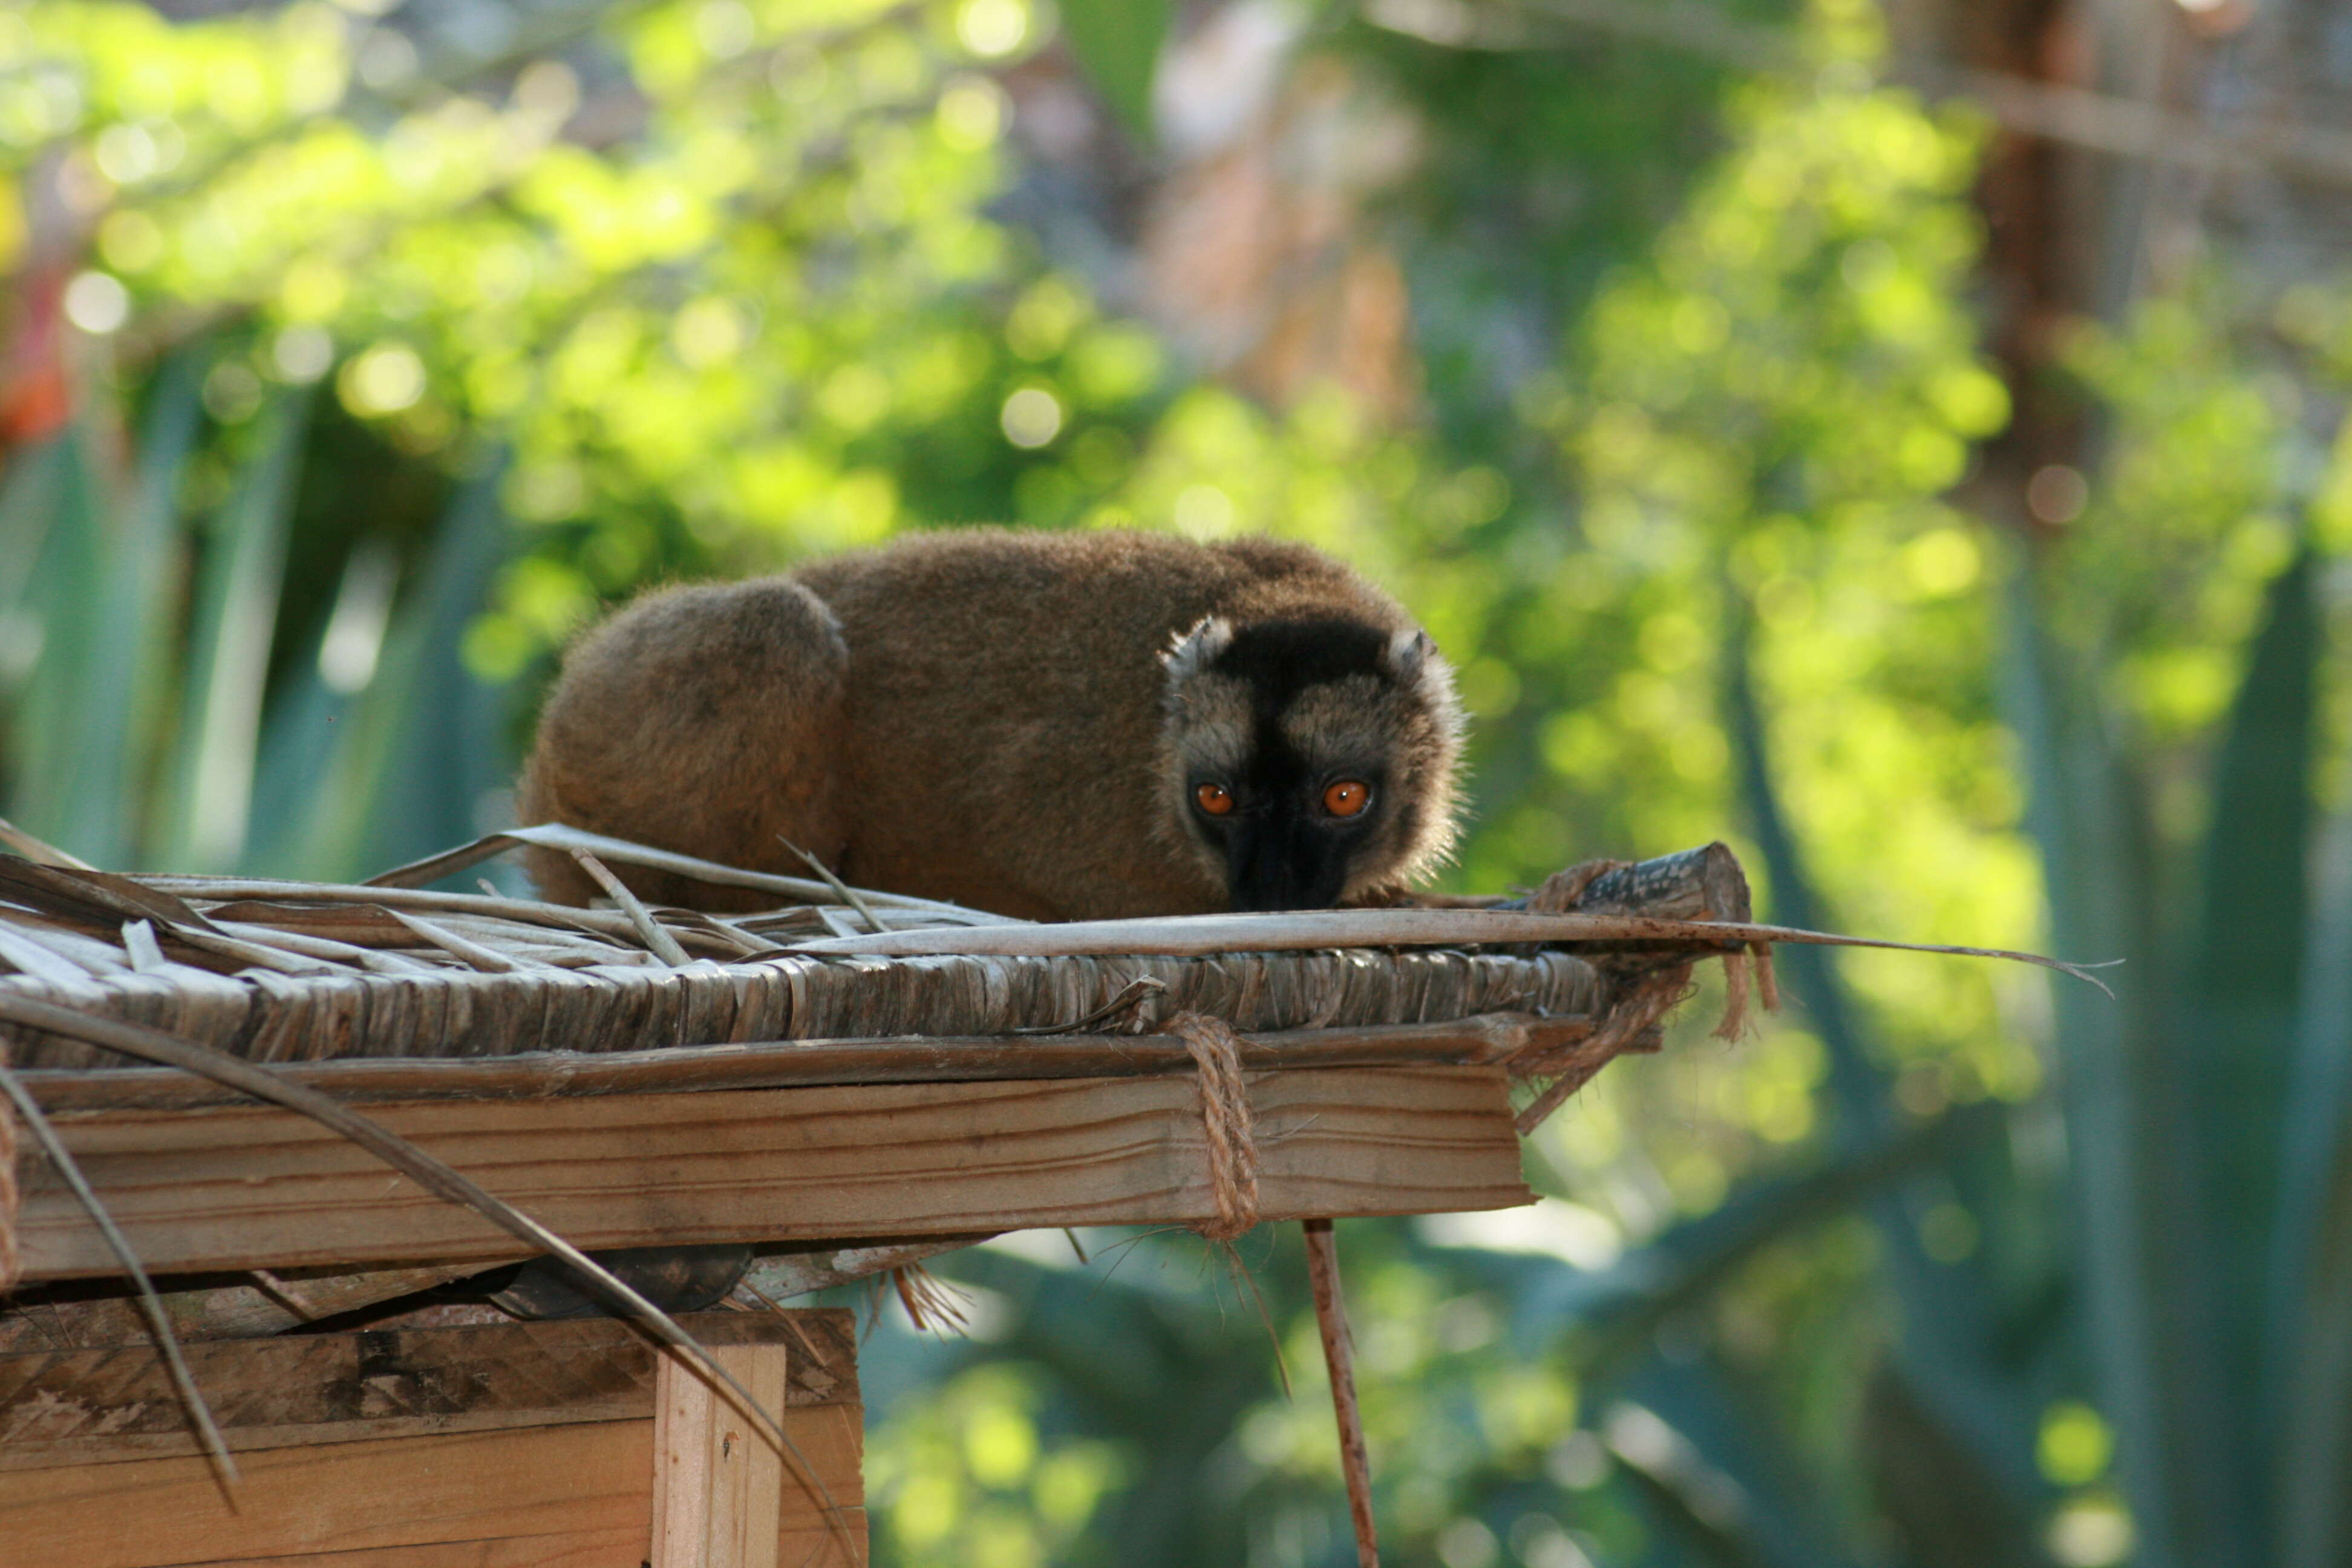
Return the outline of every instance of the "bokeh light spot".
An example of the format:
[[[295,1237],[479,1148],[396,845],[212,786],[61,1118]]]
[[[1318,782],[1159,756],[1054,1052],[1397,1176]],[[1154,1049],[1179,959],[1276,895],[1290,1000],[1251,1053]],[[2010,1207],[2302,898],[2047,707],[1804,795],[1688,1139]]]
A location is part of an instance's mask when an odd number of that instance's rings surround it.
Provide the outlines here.
[[[1030,30],[1029,8],[1020,0],[965,0],[957,11],[955,24],[958,39],[975,55],[984,58],[1000,58],[1013,53],[1026,39]]]
[[[333,340],[324,328],[302,322],[283,328],[271,342],[270,361],[272,367],[284,381],[299,384],[315,381],[324,374],[333,361]]]
[[[82,331],[103,336],[121,329],[129,319],[131,309],[130,294],[119,279],[102,271],[86,271],[75,277],[64,290],[63,308],[68,320]]]
[[[2103,1500],[2074,1504],[2057,1513],[2048,1531],[2048,1544],[2053,1555],[2067,1568],[2105,1568],[2123,1561],[2131,1552],[2135,1534],[2128,1514],[2114,1502]]]
[[[2037,1458],[2043,1474],[2055,1485],[2069,1487],[2084,1486],[2102,1476],[2113,1456],[2113,1436],[2107,1425],[2095,1410],[2079,1401],[2061,1401],[2049,1406],[2042,1417],[2037,1443]]]
[[[958,151],[977,152],[994,144],[1002,132],[1007,110],[1004,94],[993,82],[983,77],[965,77],[953,81],[941,92],[935,117],[942,141]]]
[[[338,379],[337,391],[342,402],[353,414],[365,416],[393,414],[414,405],[425,391],[425,372],[421,359],[412,348],[396,341],[375,344],[347,363]]]
[[[1929,531],[1905,547],[1901,557],[1903,570],[1912,588],[1924,597],[1937,598],[1955,595],[1976,584],[1981,571],[1981,555],[1973,539],[1958,528],[1942,528]]]
[[[1236,511],[1231,497],[1218,486],[1203,483],[1189,486],[1178,494],[1173,506],[1173,522],[1180,532],[1197,540],[1212,540],[1225,537],[1233,531],[1236,522]]]
[[[1053,441],[1063,426],[1064,412],[1060,401],[1050,392],[1034,386],[1020,388],[1008,396],[1001,410],[1000,422],[1005,437],[1015,446],[1028,450],[1042,447]]]

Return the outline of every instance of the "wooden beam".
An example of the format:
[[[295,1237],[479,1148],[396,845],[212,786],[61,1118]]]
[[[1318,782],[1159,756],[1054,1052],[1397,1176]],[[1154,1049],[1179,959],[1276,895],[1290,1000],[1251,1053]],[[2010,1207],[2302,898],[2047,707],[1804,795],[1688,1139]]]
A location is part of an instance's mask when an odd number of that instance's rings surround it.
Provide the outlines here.
[[[647,1419],[272,1449],[242,1458],[236,1510],[228,1508],[205,1459],[184,1457],[0,1473],[0,1540],[37,1543],[42,1568],[165,1568],[333,1552],[373,1551],[517,1538],[541,1540],[564,1552],[577,1551],[585,1536],[622,1547],[608,1562],[641,1563],[649,1542],[651,1418]]]
[[[275,1073],[351,1102],[444,1099],[497,1099],[910,1082],[1132,1077],[1192,1071],[1191,1054],[1176,1036],[1155,1034],[747,1042],[614,1052],[537,1052],[489,1058],[357,1058],[273,1065]],[[1436,1023],[1274,1031],[1244,1037],[1242,1064],[1250,1071],[1426,1064],[1485,1064],[1522,1054],[1539,1055],[1592,1034],[1593,1019],[1503,1013]],[[253,1103],[235,1089],[168,1068],[22,1070],[20,1079],[50,1114],[89,1110],[179,1109]]]
[[[1190,1222],[1213,1216],[1196,1086],[1191,1077],[906,1085],[381,1105],[370,1114],[586,1248],[696,1242],[930,1237],[1079,1225]],[[440,1202],[331,1132],[276,1108],[121,1112],[60,1116],[58,1129],[150,1270],[159,1272],[509,1257],[513,1242],[475,1215]],[[1498,1067],[1399,1067],[1266,1073],[1251,1087],[1259,1133],[1265,1219],[1452,1212],[1527,1204],[1504,1069]],[[88,1220],[41,1162],[25,1161],[18,1237],[27,1281],[116,1273],[118,1268]]]
[[[654,1495],[654,1354],[621,1324],[597,1321],[221,1343],[199,1375],[237,1447],[244,1479],[232,1510],[205,1460],[193,1453],[123,1452],[123,1436],[89,1434],[47,1450],[48,1465],[0,1470],[0,1542],[37,1543],[41,1568],[155,1568],[252,1563],[276,1568],[611,1568],[651,1560]],[[786,1431],[835,1498],[852,1511],[849,1537],[862,1542],[859,1414],[846,1312],[696,1314],[688,1326],[729,1357],[760,1346],[794,1362],[791,1384],[772,1378],[762,1395],[781,1402]],[[772,1561],[845,1568],[843,1545],[803,1488],[786,1482],[764,1508]],[[0,1396],[0,1423],[56,1407],[58,1384],[13,1372],[15,1394]],[[68,1390],[137,1424],[138,1389],[114,1384],[101,1368]],[[438,1401],[465,1407],[448,1414],[484,1424],[420,1431],[394,1407]],[[338,1400],[362,1405],[349,1423],[332,1417]],[[290,1409],[324,1419],[281,1420]],[[392,1364],[373,1358],[392,1340]],[[323,1341],[344,1342],[320,1360]]]
[[[37,1543],[40,1568],[173,1568],[248,1562],[287,1568],[286,1559],[383,1568],[497,1564],[504,1568],[612,1568],[649,1560],[653,1419],[643,1419],[271,1449],[242,1458],[237,1511],[228,1509],[204,1459],[180,1458],[0,1473],[0,1542]],[[853,1504],[861,1495],[856,1413],[834,1407],[787,1414],[786,1428],[837,1498]],[[795,1489],[783,1491],[778,1556],[788,1563],[843,1568],[843,1549]],[[853,1540],[864,1534],[863,1513],[853,1510]]]
[[[618,1320],[599,1319],[187,1342],[191,1370],[233,1452],[654,1416],[658,1359],[651,1343]],[[0,1472],[198,1454],[156,1353],[143,1343],[0,1355]],[[786,1343],[796,1354],[779,1404],[795,1409],[858,1402],[853,1315],[841,1310],[797,1310],[785,1314],[724,1311],[687,1314],[680,1321],[715,1352]]]
[[[617,1529],[569,1531],[551,1534],[236,1559],[204,1564],[200,1568],[630,1568],[628,1555],[642,1539],[642,1531]]]

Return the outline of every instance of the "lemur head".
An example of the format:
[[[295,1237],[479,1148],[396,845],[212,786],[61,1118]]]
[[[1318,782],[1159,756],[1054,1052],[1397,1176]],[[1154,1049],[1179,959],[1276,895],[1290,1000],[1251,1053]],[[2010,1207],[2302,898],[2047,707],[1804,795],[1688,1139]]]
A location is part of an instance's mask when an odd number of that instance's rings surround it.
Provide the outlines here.
[[[1269,619],[1240,625],[1213,616],[1178,636],[1163,658],[1166,672],[1160,784],[1180,849],[1224,883],[1233,910],[1248,911],[1324,908],[1412,880],[1444,857],[1453,842],[1462,721],[1451,670],[1425,634],[1412,626],[1394,631],[1350,618]]]

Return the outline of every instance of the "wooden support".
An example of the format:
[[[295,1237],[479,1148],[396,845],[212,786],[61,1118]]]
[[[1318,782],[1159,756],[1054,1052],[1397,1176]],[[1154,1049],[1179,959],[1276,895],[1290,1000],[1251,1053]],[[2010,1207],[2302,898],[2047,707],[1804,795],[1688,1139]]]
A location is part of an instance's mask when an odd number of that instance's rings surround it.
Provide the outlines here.
[[[189,1347],[245,1476],[233,1509],[177,1423],[144,1347],[0,1357],[0,1546],[36,1545],[42,1568],[631,1568],[641,1563],[707,1568],[783,1564],[847,1568],[863,1560],[860,1414],[847,1312],[693,1314],[686,1323],[783,1416],[786,1431],[846,1514],[838,1529],[790,1475],[755,1472],[753,1428],[722,1405],[682,1426],[656,1404],[671,1381],[646,1342],[611,1320],[233,1342]],[[704,1493],[705,1543],[688,1538],[694,1514],[656,1484],[656,1428],[719,1445],[719,1473],[741,1477]],[[701,1555],[656,1555],[656,1518],[671,1543]]]
[[[778,1568],[779,1506],[788,1482],[782,1456],[701,1372],[672,1353],[661,1356],[656,1379],[650,1568]],[[788,1351],[779,1344],[727,1348],[715,1352],[721,1363],[762,1406],[782,1407]]]
[[[1191,1074],[1138,1079],[907,1085],[380,1105],[370,1114],[582,1246],[594,1248],[698,1242],[941,1237],[1032,1227],[1202,1220],[1214,1216],[1196,1085]],[[333,1133],[276,1108],[115,1112],[60,1116],[58,1128],[142,1258],[155,1272],[510,1258],[513,1241],[470,1212],[440,1202]],[[1502,1067],[1360,1068],[1265,1073],[1250,1085],[1261,1160],[1264,1219],[1484,1210],[1528,1203]],[[119,1267],[47,1166],[27,1160],[18,1231],[26,1280],[112,1274]]]

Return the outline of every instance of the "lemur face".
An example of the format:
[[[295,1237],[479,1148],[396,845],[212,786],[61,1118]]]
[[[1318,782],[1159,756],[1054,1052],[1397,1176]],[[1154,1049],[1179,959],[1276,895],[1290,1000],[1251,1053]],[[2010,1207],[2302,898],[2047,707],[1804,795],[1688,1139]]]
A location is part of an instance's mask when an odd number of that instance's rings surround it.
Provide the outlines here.
[[[1212,616],[1181,636],[1165,657],[1168,678],[1161,753],[1163,787],[1181,845],[1223,880],[1233,910],[1249,911],[1327,908],[1417,871],[1444,854],[1452,839],[1460,721],[1449,668],[1417,629],[1393,634],[1351,620],[1273,620],[1235,626]]]

